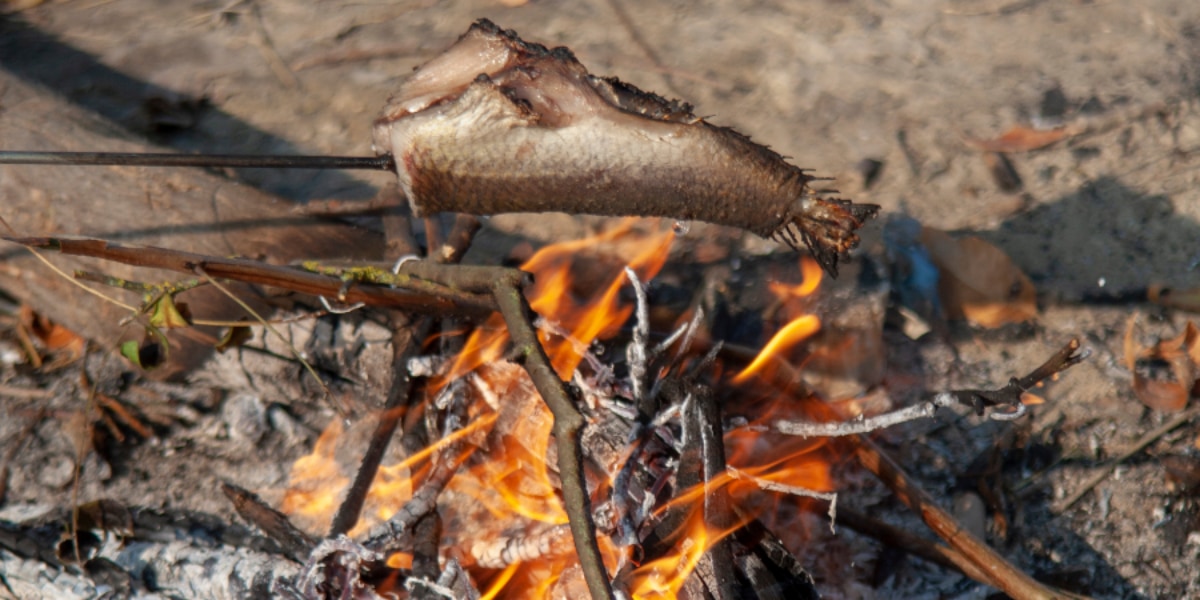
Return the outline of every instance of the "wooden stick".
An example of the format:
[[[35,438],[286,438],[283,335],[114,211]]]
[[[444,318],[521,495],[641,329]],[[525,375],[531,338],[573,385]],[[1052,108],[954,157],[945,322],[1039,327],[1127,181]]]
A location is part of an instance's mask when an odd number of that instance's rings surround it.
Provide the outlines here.
[[[902,502],[921,517],[923,521],[959,554],[945,555],[965,572],[969,570],[982,572],[996,587],[1018,600],[1033,599],[1076,598],[1080,596],[1049,588],[1023,572],[964,528],[952,515],[937,505],[929,494],[907,475],[899,465],[881,448],[865,436],[856,437],[855,453],[861,464],[874,474],[891,489]]]
[[[298,562],[304,562],[316,544],[314,540],[291,523],[287,516],[273,509],[255,494],[231,483],[225,482],[222,486],[222,492],[229,498],[238,514],[249,523],[257,527],[281,545],[286,555]]]
[[[850,508],[842,507],[838,512],[837,525],[848,527],[862,534],[876,539],[885,544],[899,549],[925,560],[947,568],[958,570],[977,582],[996,587],[994,580],[984,571],[978,568],[964,557],[955,549],[876,519]],[[816,514],[826,514],[810,503],[800,505]]]
[[[447,286],[425,287],[424,292],[431,292],[435,295],[372,285],[347,285],[341,279],[292,267],[273,265],[246,259],[222,258],[160,248],[118,244],[101,239],[52,237],[18,238],[1,238],[36,249],[55,250],[68,255],[93,257],[129,265],[154,268],[194,274],[196,266],[200,266],[212,277],[275,287],[318,296],[337,297],[340,301],[410,310],[430,314],[450,314],[479,315],[490,313],[494,308],[493,302],[485,296],[468,291],[459,293]]]

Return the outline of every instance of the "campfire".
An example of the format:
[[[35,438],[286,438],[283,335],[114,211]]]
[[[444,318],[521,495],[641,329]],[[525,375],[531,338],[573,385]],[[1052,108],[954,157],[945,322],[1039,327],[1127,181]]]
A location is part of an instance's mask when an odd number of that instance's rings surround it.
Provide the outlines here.
[[[68,236],[12,237],[28,248],[193,274],[187,285],[137,283],[123,276],[85,273],[80,278],[143,293],[144,304],[130,311],[145,337],[120,345],[126,359],[151,368],[181,344],[179,332],[201,324],[181,302],[195,288],[239,302],[272,335],[286,340],[228,285],[240,281],[322,297],[327,314],[374,306],[390,309],[392,380],[385,402],[333,402],[339,411],[305,455],[292,463],[286,489],[245,489],[231,479],[222,488],[240,516],[260,533],[255,564],[237,576],[256,592],[312,598],[665,598],[818,597],[813,579],[800,559],[820,527],[889,531],[887,525],[839,507],[839,470],[864,466],[941,536],[941,542],[893,536],[906,550],[1021,598],[1057,594],[1014,567],[940,509],[867,434],[955,407],[988,419],[1017,420],[1036,399],[1030,391],[1082,359],[1075,340],[1031,372],[998,389],[948,390],[901,406],[883,388],[882,294],[861,293],[879,304],[860,323],[852,285],[833,295],[828,281],[859,241],[857,230],[879,210],[810,186],[818,179],[740,134],[704,122],[688,106],[588,72],[566,49],[547,49],[481,20],[450,49],[414,74],[376,121],[374,166],[394,171],[399,183],[381,193],[390,248],[430,257],[382,266],[285,265]],[[669,265],[678,231],[687,230],[675,218],[736,227],[808,252],[776,260],[758,282],[760,300],[746,313],[754,334],[719,331],[716,304],[697,294],[681,303],[660,302],[656,279]],[[481,224],[471,215],[553,210],[584,214],[666,217],[619,222],[583,239],[546,245],[513,268],[460,264]],[[39,558],[57,566],[92,567],[157,514],[102,502],[73,508],[67,535]],[[322,376],[289,341],[283,345],[329,399],[335,376]],[[221,351],[243,346],[248,322],[222,323]],[[114,400],[98,395],[107,422],[138,423]],[[45,542],[58,534],[44,523],[13,535]],[[461,213],[448,228],[431,214]],[[973,290],[975,304],[995,304],[990,294]],[[412,236],[415,222],[425,225],[423,245]],[[592,153],[576,152],[586,138]]]
[[[762,433],[755,424],[785,415],[793,419],[819,410],[811,400],[774,387],[765,376],[775,363],[791,363],[786,354],[820,326],[817,317],[803,311],[803,299],[816,293],[822,273],[812,260],[804,259],[804,280],[797,285],[772,285],[788,319],[756,358],[736,370],[697,341],[702,323],[691,310],[675,316],[678,335],[664,345],[668,332],[650,331],[648,322],[633,324],[639,296],[665,263],[674,235],[672,231],[636,232],[632,221],[599,235],[543,248],[520,267],[535,276],[529,303],[538,315],[539,337],[557,374],[580,388],[593,436],[585,437],[589,492],[602,500],[594,506],[605,568],[621,575],[616,584],[636,598],[676,597],[711,548],[756,519],[765,522],[794,520],[798,503],[822,503],[822,511],[831,509],[833,484],[821,441]],[[431,413],[450,410],[463,415],[456,428],[396,464],[381,466],[367,497],[367,509],[349,536],[368,535],[412,500],[436,460],[460,465],[440,493],[436,511],[443,524],[440,555],[463,566],[484,597],[570,598],[585,589],[562,506],[551,440],[552,415],[523,369],[502,359],[510,343],[502,318],[493,317],[464,336],[456,355],[416,357],[414,361],[438,365],[416,405]],[[344,427],[334,420],[309,455],[296,462],[281,511],[318,532],[326,527],[353,474],[340,472],[334,455]],[[712,391],[682,391],[685,371],[700,365],[702,374],[687,386],[712,386],[740,399],[738,412],[726,416],[747,423],[724,434],[722,423],[707,423],[729,456],[727,464],[704,464],[692,456],[714,441],[692,436],[684,419],[695,418],[698,393],[716,402]],[[647,422],[639,423],[633,376],[657,347],[667,359],[650,362],[653,373],[641,373],[652,389],[637,390],[660,405]],[[681,464],[714,471],[712,479],[689,484],[696,474],[680,474]],[[805,534],[793,524],[781,529],[793,549],[803,545]],[[720,496],[729,513],[714,521],[704,508]],[[411,566],[412,554],[402,550],[389,555],[388,564]],[[576,289],[584,279],[598,284],[595,290]],[[605,254],[615,245],[629,259]],[[788,498],[788,489],[806,495]]]

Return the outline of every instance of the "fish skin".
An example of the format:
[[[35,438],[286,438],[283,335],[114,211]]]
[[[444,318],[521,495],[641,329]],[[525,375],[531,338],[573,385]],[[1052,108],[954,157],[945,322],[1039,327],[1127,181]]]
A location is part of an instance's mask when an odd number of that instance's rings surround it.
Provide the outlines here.
[[[694,115],[689,104],[666,99],[615,79],[591,76],[569,50],[529,43],[485,20],[476,23],[454,46],[416,71],[393,97],[375,124],[375,152],[394,156],[400,186],[417,215],[452,212],[486,215],[510,212],[559,212],[613,216],[653,216],[734,226],[796,246],[804,243],[826,270],[836,275],[837,259],[858,244],[857,230],[879,207],[819,196],[809,185],[815,178],[774,152],[729,128],[715,126]]]

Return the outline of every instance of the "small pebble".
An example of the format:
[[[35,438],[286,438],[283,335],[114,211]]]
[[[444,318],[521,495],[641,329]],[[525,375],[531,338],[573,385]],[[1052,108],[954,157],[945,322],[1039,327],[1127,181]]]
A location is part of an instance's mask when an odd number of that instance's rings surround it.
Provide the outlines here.
[[[68,455],[58,454],[50,457],[42,462],[36,473],[36,478],[38,482],[45,486],[58,489],[64,488],[72,483],[74,479],[74,462]]]

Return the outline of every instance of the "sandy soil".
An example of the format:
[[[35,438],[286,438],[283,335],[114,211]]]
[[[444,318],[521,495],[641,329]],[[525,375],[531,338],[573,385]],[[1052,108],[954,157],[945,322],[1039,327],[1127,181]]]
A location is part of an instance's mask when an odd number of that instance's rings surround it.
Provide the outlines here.
[[[3,17],[4,32],[21,31],[21,49],[0,57],[0,64],[173,149],[237,153],[370,154],[370,121],[400,78],[453,41],[476,18],[485,17],[548,45],[568,45],[594,73],[615,75],[660,94],[686,99],[715,123],[734,127],[836,182],[843,194],[942,229],[979,235],[1005,250],[1036,284],[1041,311],[1035,327],[999,332],[959,331],[963,370],[946,369],[949,354],[940,343],[909,344],[896,338],[895,372],[918,373],[926,387],[999,383],[1032,367],[1072,336],[1083,339],[1093,356],[1056,383],[1028,431],[1010,485],[1052,464],[1036,481],[1040,491],[1017,498],[1007,554],[1029,570],[1098,597],[1184,597],[1200,593],[1200,525],[1196,502],[1169,491],[1157,456],[1200,451],[1196,424],[1175,431],[1140,454],[1072,508],[1059,513],[1050,508],[1090,475],[1097,462],[1120,453],[1166,417],[1143,408],[1132,395],[1121,347],[1126,320],[1140,314],[1146,338],[1180,331],[1189,316],[1140,302],[1139,295],[1152,283],[1177,288],[1200,287],[1200,204],[1195,185],[1200,175],[1200,4],[1188,0],[1039,2],[1035,0],[726,2],[536,1],[512,8],[497,2],[166,2],[115,0],[108,2],[49,2]],[[1002,432],[957,422],[922,428],[901,451],[931,488],[948,490]],[[869,551],[818,582],[830,597],[951,594],[977,597],[979,590],[909,564],[876,589],[870,585],[880,548],[860,540]],[[246,172],[237,175],[270,192],[297,200],[369,197],[386,174]],[[969,139],[991,139],[1014,125],[1052,126],[1059,122],[1081,133],[1040,151],[1009,155],[1022,186],[1004,192]],[[126,483],[85,482],[84,494],[134,492],[133,482],[184,472],[188,463],[148,464],[207,444],[199,427],[157,446],[132,448],[115,471]],[[276,487],[302,444],[275,434],[278,461],[231,463],[226,450],[201,451],[204,474],[238,478],[245,487]],[[62,476],[15,472],[8,503],[33,502],[64,493]],[[218,498],[195,499],[189,482],[155,487],[151,500],[224,513]],[[496,218],[494,231],[553,237],[579,233],[570,220],[550,220],[536,232],[521,228],[522,219]],[[178,130],[143,109],[151,98],[196,123]],[[696,225],[680,245],[678,261],[705,238],[707,228]],[[865,253],[882,257],[879,224],[866,232]],[[324,418],[314,409],[296,439],[309,440]],[[860,165],[867,159],[883,163],[878,178],[867,186]],[[891,506],[878,490],[862,492],[861,506]],[[743,239],[739,249],[757,255],[776,246]],[[46,440],[28,458],[54,456]],[[1035,450],[1053,456],[1046,465],[1029,458]],[[202,97],[204,109],[177,108]]]

